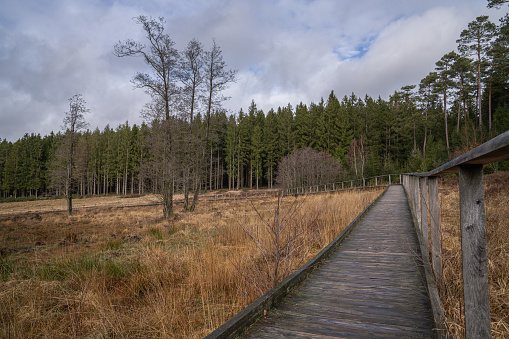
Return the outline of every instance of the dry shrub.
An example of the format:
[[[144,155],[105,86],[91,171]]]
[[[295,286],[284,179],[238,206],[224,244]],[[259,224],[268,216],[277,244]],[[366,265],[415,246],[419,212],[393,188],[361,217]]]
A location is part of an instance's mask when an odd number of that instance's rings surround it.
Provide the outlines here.
[[[103,209],[101,213],[80,211],[71,217],[60,214],[41,214],[39,218],[1,219],[7,222],[0,225],[0,238],[5,249],[0,260],[0,337],[40,337],[44,338],[85,337],[139,337],[202,338],[250,303],[259,295],[238,272],[238,258],[256,257],[252,243],[237,221],[241,218],[247,224],[260,221],[253,207],[262,210],[265,202],[256,200],[252,205],[243,200],[232,202],[209,202],[199,205],[195,213],[181,213],[169,223],[159,218],[161,207],[148,207],[113,210]],[[321,236],[308,243],[297,263],[307,260],[331,240],[379,193],[366,191],[315,195],[307,197],[297,215],[316,215]],[[71,243],[62,241],[71,233],[76,235]],[[44,245],[34,246],[35,241],[40,241]],[[254,262],[245,261],[245,265],[255,265]],[[30,248],[21,252],[20,248]]]
[[[492,337],[497,338],[509,338],[509,229],[507,222],[509,218],[509,197],[508,192],[509,172],[501,172],[485,176],[485,199],[487,239],[488,272]],[[441,196],[443,256],[443,270],[444,286],[440,294],[446,315],[447,324],[450,336],[454,338],[465,338],[463,309],[463,290],[461,248],[461,238],[459,214],[459,200],[457,179],[448,178],[444,181],[440,190]]]
[[[259,208],[253,204],[251,210],[255,212],[238,219],[239,224],[249,240],[241,254],[231,255],[236,259],[234,263],[239,275],[243,277],[246,290],[241,291],[247,300],[260,296],[281,281],[335,238],[361,210],[369,204],[379,192],[344,192],[338,193],[293,197],[283,197],[264,204]]]

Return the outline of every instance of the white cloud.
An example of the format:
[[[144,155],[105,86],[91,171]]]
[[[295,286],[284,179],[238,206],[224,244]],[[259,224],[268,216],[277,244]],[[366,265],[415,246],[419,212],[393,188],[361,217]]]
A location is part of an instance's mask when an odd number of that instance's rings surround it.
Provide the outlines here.
[[[358,95],[385,96],[404,85],[416,83],[434,68],[434,63],[444,54],[455,48],[459,32],[477,16],[489,12],[501,16],[502,12],[488,11],[479,0],[450,0],[445,7],[443,1],[371,0],[352,1],[316,0],[283,0],[241,1],[227,0],[173,1],[153,0],[141,2],[118,0],[47,0],[3,0],[0,22],[0,138],[15,140],[27,132],[45,134],[59,129],[68,104],[67,99],[76,93],[82,93],[91,111],[88,118],[91,128],[117,125],[127,120],[131,123],[140,123],[139,111],[149,99],[140,89],[133,90],[130,80],[135,73],[147,68],[139,58],[115,58],[112,45],[127,38],[143,40],[143,31],[131,18],[141,14],[166,18],[168,31],[180,50],[184,49],[189,40],[196,37],[209,49],[213,37],[221,47],[227,64],[239,70],[239,80],[225,93],[233,98],[224,106],[235,113],[242,107],[247,108],[252,99],[266,112],[271,108],[292,104],[316,102],[334,90],[339,97],[353,93]]]

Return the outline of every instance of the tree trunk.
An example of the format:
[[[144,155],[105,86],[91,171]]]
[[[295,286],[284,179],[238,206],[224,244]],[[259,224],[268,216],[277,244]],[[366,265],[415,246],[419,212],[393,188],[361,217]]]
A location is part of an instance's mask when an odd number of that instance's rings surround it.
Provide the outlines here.
[[[210,153],[210,165],[209,182],[209,190],[212,191],[213,189],[213,150],[211,146]]]
[[[201,185],[198,181],[198,179],[196,179],[195,186],[196,186],[195,188],[192,205],[191,206],[190,210],[192,213],[195,209],[198,201],[199,193]]]
[[[446,146],[448,155],[448,158],[450,158],[450,152],[449,147],[450,149],[449,143],[448,130],[447,111],[447,81],[445,82],[444,91],[444,106],[443,104],[444,111],[445,131]]]
[[[191,169],[187,168],[187,172],[184,177],[183,185],[184,197],[184,202],[183,207],[184,211],[187,211],[189,207],[189,184],[190,170]]]
[[[239,155],[237,159],[238,163],[237,174],[237,190],[241,189],[240,188],[240,179],[241,181],[240,172],[241,174],[240,167],[240,136],[239,138]]]
[[[220,154],[219,149],[218,147],[217,162],[217,169],[216,190],[219,189],[220,183],[220,168],[221,170],[220,161]]]
[[[492,120],[491,104],[492,86],[492,75],[490,75],[489,92],[489,112],[488,110],[489,116],[489,126],[490,138],[491,138]]]
[[[173,185],[169,180],[165,180],[163,184],[163,190],[162,194],[163,200],[163,212],[164,218],[168,219],[169,217],[173,215]]]
[[[251,159],[250,161],[250,189],[254,188],[253,187],[253,163]]]
[[[65,190],[66,192],[67,207],[67,211],[68,215],[72,215],[72,179],[72,163],[68,165],[67,177]]]
[[[479,127],[483,126],[482,125],[481,108],[481,61],[481,49],[479,45],[478,50],[478,84],[477,103],[478,107],[479,123]]]

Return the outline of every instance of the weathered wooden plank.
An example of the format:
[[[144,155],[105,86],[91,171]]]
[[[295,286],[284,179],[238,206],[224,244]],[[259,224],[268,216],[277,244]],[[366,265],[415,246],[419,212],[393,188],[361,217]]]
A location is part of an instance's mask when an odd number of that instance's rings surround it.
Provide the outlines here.
[[[419,226],[419,229],[422,234],[421,215],[421,206],[420,202],[419,183],[419,178],[414,176],[410,179],[412,180],[413,194],[413,203],[414,211],[415,211]]]
[[[426,251],[425,255],[429,255],[429,239],[428,234],[429,230],[428,225],[428,207],[429,205],[428,200],[428,196],[427,177],[422,177],[417,180],[419,180],[420,190],[421,214],[421,218],[420,222],[421,226],[422,237]]]
[[[278,318],[271,318],[266,322],[267,326],[276,329],[288,329],[309,334],[309,338],[315,335],[328,335],[332,337],[345,337],[352,338],[362,336],[369,336],[373,338],[380,337],[400,337],[404,338],[415,337],[429,337],[430,333],[427,330],[414,327],[411,323],[401,326],[384,323],[374,323],[367,321],[362,322],[338,318],[321,317],[314,315],[306,315],[293,312]]]
[[[459,168],[460,223],[461,231],[462,256],[465,312],[465,327],[467,338],[491,338],[488,273],[487,260],[486,225],[484,199],[484,183],[482,169],[483,165],[465,165]]]
[[[311,301],[304,303],[301,299],[285,302],[270,315],[276,317],[288,311],[296,312],[306,314],[314,314],[322,316],[335,317],[342,319],[352,318],[354,320],[358,320],[361,318],[371,320],[375,322],[385,323],[402,324],[406,325],[416,323],[420,324],[424,327],[428,325],[428,319],[422,317],[422,311],[413,309],[403,312],[399,310],[380,306],[380,303],[375,303],[373,307],[369,304],[361,304],[362,299],[356,300],[352,297],[350,299],[342,298],[337,302],[332,303],[326,308],[319,302]],[[364,298],[369,300],[369,296]],[[425,310],[424,304],[422,309]]]
[[[438,181],[437,177],[428,177],[428,188],[430,213],[430,229],[431,253],[433,269],[437,284],[440,288],[442,285],[442,255],[441,232],[441,226],[438,191]]]
[[[378,307],[360,307],[353,305],[345,304],[344,307],[333,307],[326,309],[322,307],[308,307],[300,305],[297,307],[282,307],[277,309],[273,314],[276,323],[280,319],[284,318],[288,319],[300,317],[316,317],[328,319],[337,319],[346,322],[350,322],[359,324],[371,324],[375,326],[396,326],[408,328],[423,327],[427,326],[427,321],[417,314],[410,316],[407,314],[400,313]]]

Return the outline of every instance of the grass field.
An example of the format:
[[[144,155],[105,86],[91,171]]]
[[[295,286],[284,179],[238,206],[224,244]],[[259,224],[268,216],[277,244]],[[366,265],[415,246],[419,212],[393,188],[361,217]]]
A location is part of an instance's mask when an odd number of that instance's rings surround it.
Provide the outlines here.
[[[78,210],[70,217],[63,213],[36,213],[13,216],[0,216],[0,337],[41,337],[45,338],[76,337],[141,337],[196,338],[203,337],[239,311],[263,293],[259,286],[270,286],[272,258],[266,262],[253,241],[245,232],[250,231],[259,240],[271,244],[272,240],[263,225],[267,222],[272,225],[276,214],[292,225],[299,221],[305,245],[297,251],[291,261],[293,270],[310,258],[333,239],[361,210],[379,194],[380,190],[374,192],[346,192],[295,198],[287,197],[277,214],[277,199],[254,200],[252,204],[245,200],[200,203],[195,213],[178,212],[172,221],[161,220],[161,206],[115,209],[103,208]]]
[[[128,207],[142,205],[146,205],[157,204],[161,202],[160,197],[153,194],[141,195],[134,194],[132,195],[110,195],[106,196],[100,195],[77,199],[73,199],[73,209],[78,210],[82,209],[103,208]],[[62,211],[66,211],[67,205],[66,199],[47,199],[30,201],[16,202],[8,202],[0,203],[0,215],[13,215],[31,213],[41,213]],[[237,191],[218,191],[200,195],[200,200],[219,198],[241,198],[241,192]],[[183,194],[175,194],[174,199],[176,204],[181,203],[184,198]],[[251,191],[249,195],[261,194],[261,192]],[[275,190],[263,190],[268,195]]]
[[[161,220],[161,207],[103,208],[78,210],[71,218],[64,213],[31,214],[0,217],[0,337],[139,337],[196,338],[203,337],[251,302],[262,293],[257,286],[270,284],[269,270],[247,231],[253,232],[258,239],[271,241],[263,231],[263,222],[273,218],[277,199],[256,200],[251,204],[245,200],[201,203],[195,213],[178,212],[171,222]],[[493,338],[509,338],[509,194],[508,189],[509,171],[485,176],[489,282]],[[293,220],[305,220],[303,231],[309,240],[292,263],[294,269],[329,243],[380,191],[313,195],[295,200],[294,196],[285,199],[287,206],[301,205]],[[452,338],[464,338],[458,191],[457,178],[446,178],[440,184],[444,277],[444,285],[440,291],[446,314],[449,333]],[[107,202],[115,206],[116,201]]]

